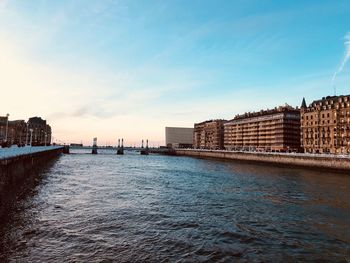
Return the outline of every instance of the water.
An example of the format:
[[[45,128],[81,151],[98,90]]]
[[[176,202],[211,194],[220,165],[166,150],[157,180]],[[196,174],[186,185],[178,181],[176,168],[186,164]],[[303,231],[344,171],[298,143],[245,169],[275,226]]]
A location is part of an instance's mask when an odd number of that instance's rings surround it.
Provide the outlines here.
[[[98,155],[80,154],[64,155],[42,172],[35,188],[18,201],[17,209],[10,215],[7,223],[3,223],[0,231],[1,261],[42,262],[230,262],[234,261],[249,262],[292,262],[297,261],[350,262],[350,176],[318,172],[300,169],[288,169],[213,160],[152,155],[144,156],[128,152],[123,156],[114,156],[110,150]]]

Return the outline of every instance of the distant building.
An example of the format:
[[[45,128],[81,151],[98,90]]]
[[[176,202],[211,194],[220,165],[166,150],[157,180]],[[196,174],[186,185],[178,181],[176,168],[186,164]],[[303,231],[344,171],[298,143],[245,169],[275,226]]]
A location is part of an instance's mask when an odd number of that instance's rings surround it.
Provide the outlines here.
[[[300,110],[287,105],[270,110],[262,110],[259,112],[246,113],[242,115],[238,115],[233,119],[224,124],[224,148],[230,150],[246,150],[269,151],[300,151]]]
[[[192,148],[193,146],[193,128],[173,127],[166,127],[165,130],[165,137],[166,145],[167,147],[176,148]]]
[[[10,145],[15,144],[25,144],[26,138],[27,126],[25,121],[23,120],[18,120],[12,121],[8,120],[8,117],[4,117],[0,116],[0,144],[2,144],[6,139],[6,126],[7,128],[7,141]]]
[[[33,118],[29,118],[28,122],[29,130],[33,129],[32,140],[32,145],[43,145],[47,144],[47,145],[51,143],[51,135],[52,133],[50,125],[47,124],[46,121],[39,117],[31,117]]]
[[[5,141],[6,133],[6,126],[8,121],[8,117],[6,116],[0,116],[0,144],[4,142],[2,141]]]
[[[70,146],[73,147],[83,147],[83,144],[81,143],[71,143]]]
[[[197,149],[223,149],[224,143],[224,126],[225,120],[209,120],[203,122],[194,124],[194,126],[193,147]]]
[[[345,96],[332,96],[324,97],[320,100],[313,101],[308,107],[306,104],[305,99],[303,99],[301,110],[301,143],[305,152],[312,153],[350,153],[350,95]]]
[[[23,120],[17,120],[13,121],[9,121],[8,141],[12,144],[23,145],[26,143],[27,127],[27,125],[25,121]]]

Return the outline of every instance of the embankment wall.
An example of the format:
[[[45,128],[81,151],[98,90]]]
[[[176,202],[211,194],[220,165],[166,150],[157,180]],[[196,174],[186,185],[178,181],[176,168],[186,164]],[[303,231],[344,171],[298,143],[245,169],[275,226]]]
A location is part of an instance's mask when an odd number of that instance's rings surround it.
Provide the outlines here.
[[[289,166],[310,168],[326,170],[331,171],[339,171],[347,173],[350,175],[350,157],[316,155],[298,154],[270,153],[263,153],[241,152],[222,151],[216,150],[202,150],[180,149],[175,150],[176,155],[183,156],[189,156],[203,158],[217,158],[221,159],[242,161],[254,163],[263,163],[272,164],[278,166]]]
[[[18,192],[22,189],[25,184],[29,184],[35,179],[35,175],[34,171],[43,167],[51,160],[60,155],[63,151],[63,147],[59,147],[45,151],[35,152],[31,153],[3,159],[0,159],[0,219],[7,212],[9,208],[14,202],[17,197]]]

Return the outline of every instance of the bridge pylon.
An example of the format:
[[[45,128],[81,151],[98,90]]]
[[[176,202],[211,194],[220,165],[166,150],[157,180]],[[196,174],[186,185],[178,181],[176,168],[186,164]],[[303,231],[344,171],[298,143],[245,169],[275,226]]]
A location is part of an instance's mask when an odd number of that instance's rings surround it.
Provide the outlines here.
[[[118,142],[117,155],[123,155],[124,153],[123,138],[121,140],[121,146],[120,143],[120,139],[118,139]]]
[[[149,155],[148,140],[147,138],[146,143],[146,147],[144,150],[143,143],[144,142],[142,139],[142,147],[140,148],[142,148],[140,152],[141,155]]]
[[[93,140],[92,154],[97,154],[98,153],[97,150],[97,139],[96,136]]]

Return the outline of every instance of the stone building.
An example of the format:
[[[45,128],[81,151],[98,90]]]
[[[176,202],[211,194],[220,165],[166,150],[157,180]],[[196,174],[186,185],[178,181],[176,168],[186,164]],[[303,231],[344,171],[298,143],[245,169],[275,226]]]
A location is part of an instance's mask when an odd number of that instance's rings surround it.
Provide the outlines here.
[[[233,119],[224,124],[224,148],[228,150],[237,150],[270,151],[276,151],[280,152],[291,151],[300,152],[300,110],[287,105],[268,110],[262,110],[258,112],[246,113],[242,115],[238,115]]]
[[[193,146],[197,149],[223,149],[224,141],[224,126],[225,120],[210,120],[194,124]]]
[[[350,154],[350,95],[346,96],[332,96],[324,97],[320,100],[313,101],[308,107],[306,104],[305,99],[303,99],[301,110],[301,143],[305,152],[312,153],[343,153]]]
[[[29,130],[33,129],[32,136],[32,145],[36,146],[41,145],[49,145],[51,142],[51,129],[50,125],[47,124],[46,121],[39,117],[31,117],[33,118],[29,118],[28,123]]]
[[[9,144],[25,145],[26,141],[27,129],[27,125],[25,121],[23,120],[17,120],[13,121],[9,121],[9,128],[8,141],[11,143]]]
[[[6,128],[8,120],[8,117],[6,116],[0,116],[0,144],[1,144],[5,141],[6,135]]]
[[[12,121],[8,120],[8,117],[0,117],[0,143],[2,144],[6,139],[6,128],[7,130],[7,142],[11,145],[16,144],[20,145],[24,145],[26,140],[26,136],[27,128],[26,122],[23,120],[18,120]]]
[[[29,119],[27,123],[23,120],[13,120],[15,121],[8,120],[8,117],[0,117],[0,145],[6,140],[6,128],[7,130],[7,141],[10,146],[15,144],[20,145],[30,144],[31,129],[33,130],[32,139],[32,143],[34,146],[39,145],[45,145],[45,144],[49,145],[51,141],[51,126],[47,125],[46,121],[38,117],[34,117]]]

